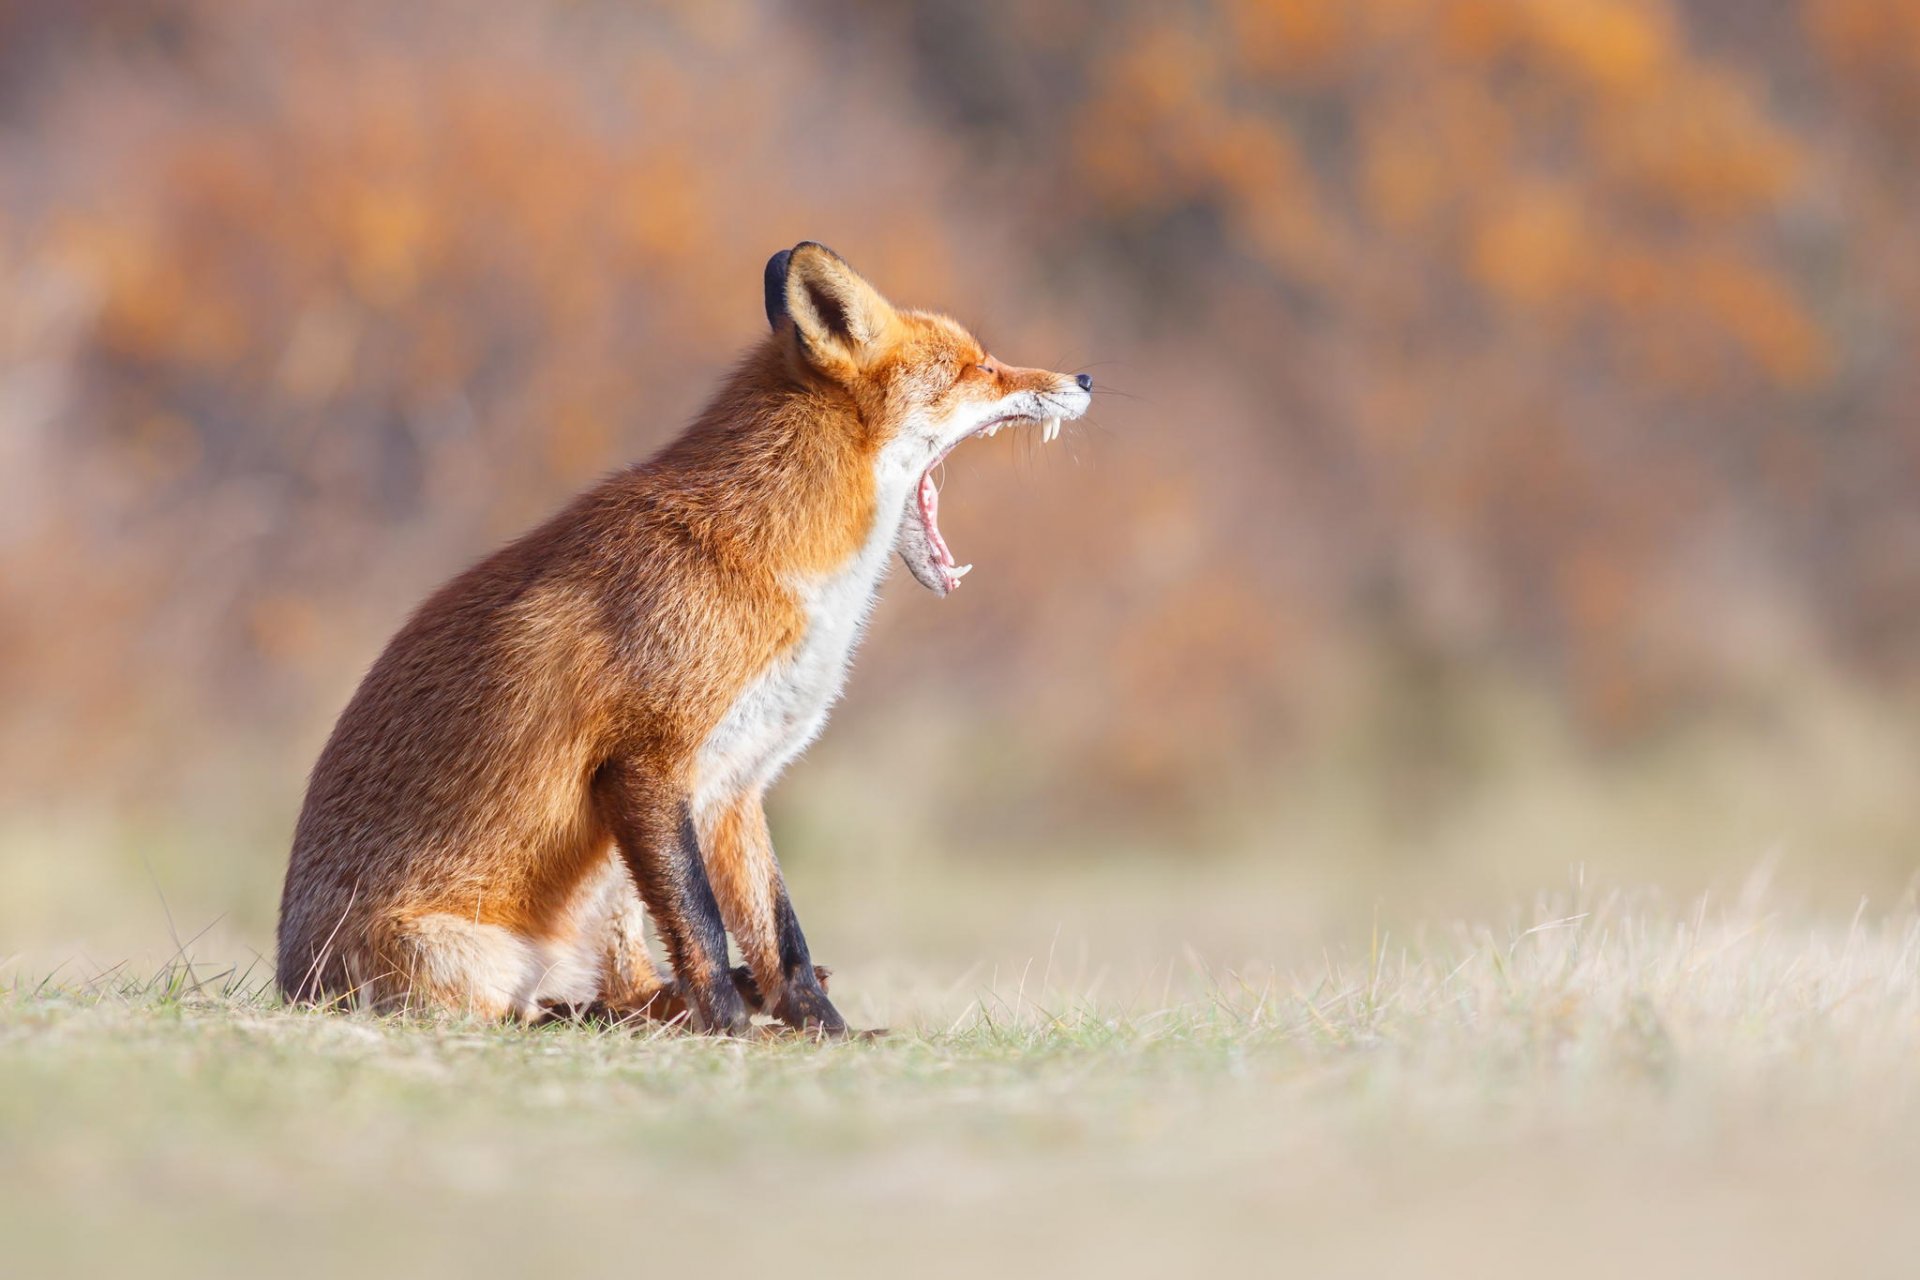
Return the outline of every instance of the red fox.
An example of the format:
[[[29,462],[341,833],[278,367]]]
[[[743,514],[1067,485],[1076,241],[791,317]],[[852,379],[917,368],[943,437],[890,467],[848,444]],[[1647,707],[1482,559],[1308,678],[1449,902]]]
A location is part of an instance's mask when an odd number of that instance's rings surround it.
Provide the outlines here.
[[[1003,365],[948,317],[896,309],[831,249],[805,241],[768,261],[763,292],[771,332],[749,351],[689,429],[650,460],[610,476],[540,526],[444,585],[401,628],[359,686],[315,765],[296,827],[280,912],[277,983],[289,1001],[536,1019],[555,1006],[597,1006],[617,1015],[675,1013],[705,1032],[741,1033],[755,1011],[818,1034],[846,1033],[812,960],[772,848],[761,800],[768,787],[819,733],[838,695],[892,550],[936,596],[952,592],[972,566],[957,563],[939,529],[935,469],[960,441],[1024,424],[1050,437],[1091,405],[1091,378]],[[673,977],[656,969],[641,932],[648,915],[662,939]],[[746,963],[729,969],[729,932]]]

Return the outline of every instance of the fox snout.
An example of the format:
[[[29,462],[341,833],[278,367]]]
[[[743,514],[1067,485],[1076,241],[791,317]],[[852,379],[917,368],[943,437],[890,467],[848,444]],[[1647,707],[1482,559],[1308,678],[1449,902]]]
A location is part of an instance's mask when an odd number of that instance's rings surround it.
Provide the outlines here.
[[[1061,421],[1081,418],[1090,406],[1093,380],[1089,374],[1081,373],[1071,376],[1059,375],[1066,384],[1041,395],[1041,409],[1035,416],[1044,420],[1043,441],[1050,441],[1059,435]]]

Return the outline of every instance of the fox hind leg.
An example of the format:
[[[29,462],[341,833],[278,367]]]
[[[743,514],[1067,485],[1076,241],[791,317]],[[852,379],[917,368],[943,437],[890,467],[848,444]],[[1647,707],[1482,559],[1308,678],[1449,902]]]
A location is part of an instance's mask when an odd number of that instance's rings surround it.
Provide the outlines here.
[[[613,1011],[642,1012],[670,993],[673,984],[657,967],[646,941],[646,912],[630,873],[619,850],[610,848],[606,864],[589,890],[588,897],[576,921],[577,936],[598,970],[597,1002]]]
[[[371,971],[355,973],[358,998],[379,1012],[435,1012],[497,1021],[513,1017],[530,1018],[539,1015],[534,995],[547,966],[529,940],[501,926],[476,922],[450,913],[430,912],[397,923],[373,950]]]
[[[686,1006],[672,980],[661,973],[646,942],[646,911],[619,849],[610,847],[606,864],[585,888],[570,926],[577,946],[598,974],[592,998],[542,1001],[551,1016],[618,1023],[635,1018],[667,1021],[686,1018]]]

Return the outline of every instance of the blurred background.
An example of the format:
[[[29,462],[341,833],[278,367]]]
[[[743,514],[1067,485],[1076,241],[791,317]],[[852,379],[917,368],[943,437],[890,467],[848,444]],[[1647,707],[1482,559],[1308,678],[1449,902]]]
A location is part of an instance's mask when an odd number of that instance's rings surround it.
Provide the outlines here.
[[[307,769],[362,670],[425,591],[682,427],[761,325],[760,270],[770,252],[808,237],[834,245],[897,302],[952,312],[1008,361],[1092,372],[1101,391],[1090,419],[1044,450],[1031,436],[973,444],[949,466],[944,528],[979,573],[944,603],[895,574],[834,725],[776,793],[775,832],[822,957],[1034,955],[1064,935],[1101,956],[1190,946],[1228,959],[1589,877],[1695,891],[1761,867],[1838,907],[1908,891],[1920,829],[1920,5],[1888,0],[1197,0],[1178,4],[921,0],[242,4],[199,0],[0,1],[0,956],[35,972],[169,952],[268,953],[285,850]]]

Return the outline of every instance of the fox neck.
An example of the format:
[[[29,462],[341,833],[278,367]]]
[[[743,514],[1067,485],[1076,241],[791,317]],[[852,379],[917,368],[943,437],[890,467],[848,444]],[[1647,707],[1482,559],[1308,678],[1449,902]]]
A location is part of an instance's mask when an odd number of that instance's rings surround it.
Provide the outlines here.
[[[797,590],[831,579],[863,579],[861,613],[884,575],[906,502],[918,478],[909,459],[881,447],[850,396],[838,389],[795,386],[779,349],[771,341],[748,357],[690,429],[655,460],[654,467],[673,476],[671,491],[686,498],[690,526],[699,530],[715,552],[741,570],[770,575]]]

